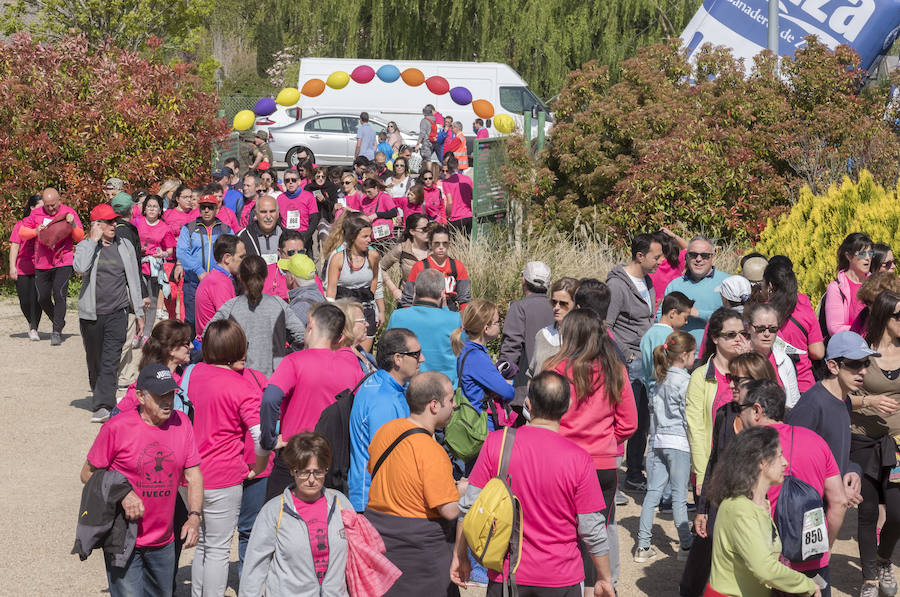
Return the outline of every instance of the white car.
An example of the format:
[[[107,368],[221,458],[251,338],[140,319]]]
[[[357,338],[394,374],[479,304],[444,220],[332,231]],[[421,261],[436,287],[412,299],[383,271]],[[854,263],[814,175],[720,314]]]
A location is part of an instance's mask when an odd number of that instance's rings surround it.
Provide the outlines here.
[[[317,114],[278,128],[269,128],[269,145],[276,161],[283,161],[290,167],[298,165],[297,154],[304,149],[317,165],[336,165],[345,166],[353,163],[356,144],[356,136],[359,120],[359,114]],[[386,130],[386,122],[370,118],[369,123],[377,134]],[[417,136],[401,132],[404,143],[413,146],[417,143]]]

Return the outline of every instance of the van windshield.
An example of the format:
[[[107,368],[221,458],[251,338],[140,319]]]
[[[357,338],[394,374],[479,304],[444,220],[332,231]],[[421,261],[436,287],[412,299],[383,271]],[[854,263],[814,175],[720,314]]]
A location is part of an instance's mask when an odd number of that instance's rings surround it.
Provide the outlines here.
[[[551,121],[549,111],[546,107],[533,93],[529,88],[517,86],[501,86],[499,90],[499,97],[501,105],[506,111],[515,114],[521,114],[526,111],[533,111],[536,106],[537,111],[543,111],[547,113],[547,121]]]

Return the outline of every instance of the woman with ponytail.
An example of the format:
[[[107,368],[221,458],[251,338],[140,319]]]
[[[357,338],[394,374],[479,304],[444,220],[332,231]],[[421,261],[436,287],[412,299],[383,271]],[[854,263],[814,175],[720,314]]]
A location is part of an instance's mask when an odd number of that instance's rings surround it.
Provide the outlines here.
[[[559,432],[587,451],[592,457],[606,506],[602,513],[607,521],[615,520],[615,495],[617,487],[617,446],[629,438],[637,428],[637,412],[634,398],[625,368],[601,319],[591,310],[574,309],[567,314],[560,324],[560,351],[543,363],[543,370],[554,370],[566,377],[571,387],[571,399],[568,411],[561,419]],[[592,587],[597,581],[596,572],[586,547],[582,544],[582,556],[585,574],[585,587]],[[610,541],[617,541],[611,534]]]
[[[653,350],[654,375],[657,380],[650,398],[651,426],[655,431],[646,464],[648,489],[642,506],[637,546],[634,558],[636,562],[644,562],[658,555],[650,545],[654,514],[667,483],[671,483],[673,516],[681,547],[678,559],[684,559],[691,548],[692,538],[687,512],[687,495],[690,472],[690,449],[687,439],[685,412],[685,397],[690,378],[688,370],[695,358],[697,343],[693,336],[687,332],[673,331],[663,344]]]
[[[258,256],[248,256],[241,263],[238,275],[245,293],[229,300],[220,307],[211,321],[230,319],[236,321],[246,334],[248,342],[246,367],[259,371],[269,378],[282,359],[289,351],[285,347],[288,340],[294,348],[303,344],[305,330],[302,322],[283,299],[262,292],[268,272],[268,267],[264,259]]]

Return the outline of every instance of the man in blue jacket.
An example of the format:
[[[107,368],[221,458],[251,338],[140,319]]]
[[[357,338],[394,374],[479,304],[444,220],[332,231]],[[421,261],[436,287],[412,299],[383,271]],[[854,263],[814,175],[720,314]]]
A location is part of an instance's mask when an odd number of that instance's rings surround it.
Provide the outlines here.
[[[393,310],[386,329],[405,328],[411,331],[420,339],[424,361],[421,367],[421,371],[437,371],[446,374],[455,388],[457,383],[456,358],[453,352],[450,337],[451,333],[461,326],[461,318],[459,313],[445,308],[443,304],[445,297],[445,278],[441,272],[433,269],[426,269],[419,274],[415,281],[414,301],[411,307]]]
[[[212,253],[214,241],[222,234],[233,234],[232,229],[217,218],[218,200],[214,195],[203,195],[198,202],[199,218],[182,226],[177,243],[177,253],[179,265],[184,269],[184,294],[185,320],[194,329],[196,291],[200,281],[212,268],[216,263]]]
[[[421,345],[413,332],[403,328],[394,328],[385,332],[378,342],[376,358],[379,369],[366,380],[357,391],[352,407],[349,425],[351,456],[350,470],[348,475],[349,497],[355,511],[362,512],[366,509],[371,478],[367,470],[369,459],[369,446],[376,432],[386,423],[395,419],[408,417],[411,411],[404,395],[410,379],[417,374],[424,359]]]

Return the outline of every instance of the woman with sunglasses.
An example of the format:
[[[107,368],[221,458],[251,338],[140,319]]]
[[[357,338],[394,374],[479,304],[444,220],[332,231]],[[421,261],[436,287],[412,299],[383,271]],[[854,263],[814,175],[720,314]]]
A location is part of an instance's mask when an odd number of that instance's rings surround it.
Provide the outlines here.
[[[891,291],[900,293],[900,279],[891,272],[881,271],[873,271],[860,287],[857,293],[857,299],[864,305],[851,326],[850,330],[864,336],[867,332],[868,324],[872,306],[878,295],[885,291]]]
[[[388,193],[396,202],[400,199],[405,198],[410,188],[414,182],[408,171],[408,163],[406,159],[402,157],[398,157],[393,163],[393,172],[385,181]],[[408,214],[404,210],[404,216]]]
[[[549,289],[550,302],[553,314],[553,323],[540,330],[535,336],[534,349],[527,373],[527,377],[529,380],[543,369],[543,363],[556,354],[559,350],[561,340],[559,329],[563,320],[575,306],[574,297],[579,285],[579,281],[571,277],[563,277],[553,282]]]
[[[735,356],[729,363],[729,373],[725,376],[734,399],[716,411],[713,427],[711,448],[705,471],[705,478],[710,480],[726,448],[741,430],[740,414],[748,383],[754,380],[766,379],[773,381],[777,380],[775,369],[769,361],[759,353],[747,352]],[[710,489],[708,484],[704,484],[698,492],[697,509],[694,521],[694,529],[696,536],[691,547],[681,580],[680,587],[682,595],[698,596],[702,594],[709,577],[712,555],[712,539],[717,507],[710,500]]]
[[[386,186],[377,178],[366,178],[362,183],[363,194],[349,199],[347,205],[348,209],[358,212],[362,215],[371,223],[373,245],[379,249],[379,253],[384,253],[393,238],[393,220],[399,213],[394,200],[385,192]]]
[[[172,256],[176,243],[176,239],[168,225],[162,219],[163,204],[159,195],[149,195],[145,198],[141,215],[135,221],[141,244],[141,274],[144,284],[149,290],[149,297],[150,303],[145,310],[145,322],[144,333],[141,342],[145,341],[150,334],[156,320],[158,299],[161,291],[160,277],[168,287],[168,282],[165,270],[165,264]]]
[[[386,128],[387,136],[387,143],[391,146],[392,152],[396,152],[403,142],[403,139],[396,121],[389,121]],[[387,156],[390,157],[391,153]]]
[[[873,274],[880,271],[895,273],[896,271],[895,259],[891,247],[883,243],[875,243],[873,246],[873,256],[869,271]]]
[[[705,343],[701,357],[703,364],[693,370],[686,394],[686,409],[687,433],[692,455],[692,471],[696,476],[697,493],[702,489],[711,443],[714,417],[719,408],[734,398],[726,376],[730,372],[729,363],[735,357],[749,350],[749,335],[745,330],[741,314],[734,310],[723,307],[715,311],[709,319]]]
[[[436,183],[436,176],[432,170],[427,170],[420,175],[420,181],[423,187],[423,192],[424,196],[423,205],[424,212],[430,220],[446,225],[447,219],[445,199],[441,190]]]
[[[745,322],[750,334],[750,344],[752,349],[767,358],[776,370],[779,384],[784,390],[786,395],[786,408],[791,409],[799,399],[800,395],[797,383],[796,370],[793,362],[786,353],[784,348],[775,342],[780,328],[776,309],[768,303],[752,302],[744,312]]]
[[[338,190],[328,177],[328,167],[317,167],[313,173],[313,180],[305,186],[304,190],[311,192],[316,199],[319,215],[319,221],[316,227],[315,237],[316,241],[312,248],[317,251],[328,235],[335,218],[335,208],[337,204]]]
[[[291,437],[281,452],[295,482],[280,495],[268,501],[258,515],[251,534],[240,582],[240,595],[318,595],[328,597],[342,597],[348,595],[346,575],[347,563],[347,537],[342,513],[353,511],[353,506],[343,493],[324,487],[325,477],[331,464],[332,452],[327,439],[319,433],[303,432]]]
[[[402,287],[408,278],[411,270],[416,263],[428,257],[430,253],[429,234],[428,235],[429,223],[427,217],[420,213],[412,213],[407,216],[405,228],[401,242],[393,246],[383,257],[381,261],[382,277],[385,285],[398,302],[402,297]],[[398,285],[388,273],[395,264],[399,264],[401,276]]]
[[[270,168],[260,172],[259,175],[261,194],[270,196],[276,199],[280,195],[282,191],[279,187],[276,173]]]
[[[878,586],[886,596],[896,592],[897,586],[892,569],[891,558],[900,535],[900,485],[898,478],[900,462],[891,467],[885,464],[894,460],[900,435],[900,411],[897,406],[900,399],[900,294],[885,290],[874,300],[865,342],[879,354],[869,357],[859,396],[852,396],[850,459],[862,467],[861,490],[863,501],[859,506],[858,529],[858,542],[864,583],[862,595],[878,596]],[[879,514],[879,504],[884,504],[886,518],[879,535],[876,530]]]
[[[873,252],[871,239],[863,233],[852,233],[845,238],[837,251],[837,279],[828,284],[820,309],[820,314],[824,312],[824,320],[829,336],[838,332],[850,330],[852,324],[863,308],[863,304],[857,299],[857,292],[869,273]]]

